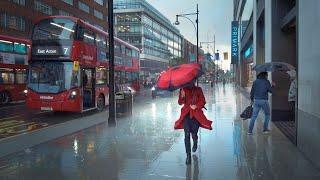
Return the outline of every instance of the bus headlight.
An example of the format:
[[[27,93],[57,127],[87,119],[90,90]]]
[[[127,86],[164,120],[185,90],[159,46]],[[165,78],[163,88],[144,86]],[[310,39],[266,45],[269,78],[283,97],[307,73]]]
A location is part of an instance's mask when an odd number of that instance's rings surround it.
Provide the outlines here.
[[[133,95],[135,92],[136,91],[132,88],[128,86],[127,88]]]
[[[24,96],[27,96],[28,90],[26,88],[23,92]]]
[[[70,95],[70,99],[74,99],[77,95],[77,91],[72,91]]]

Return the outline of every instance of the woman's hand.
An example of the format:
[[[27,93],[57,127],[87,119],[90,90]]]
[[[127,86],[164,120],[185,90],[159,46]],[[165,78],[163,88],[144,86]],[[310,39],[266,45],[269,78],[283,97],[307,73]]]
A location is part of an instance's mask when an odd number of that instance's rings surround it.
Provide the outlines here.
[[[181,88],[180,95],[183,99],[185,96],[185,91],[182,89]]]
[[[190,108],[194,110],[198,107],[195,105],[190,105]]]

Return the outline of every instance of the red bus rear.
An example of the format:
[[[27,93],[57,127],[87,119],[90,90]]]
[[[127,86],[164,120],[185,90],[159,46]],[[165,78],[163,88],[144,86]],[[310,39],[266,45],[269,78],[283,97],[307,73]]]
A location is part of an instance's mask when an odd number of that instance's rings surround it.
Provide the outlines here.
[[[108,34],[105,32],[77,18],[61,16],[51,16],[40,20],[34,25],[32,37],[32,51],[31,58],[29,65],[28,90],[26,103],[29,108],[40,110],[61,111],[81,112],[97,108],[101,110],[109,104],[108,97],[108,49],[106,46]],[[132,68],[131,72],[135,72],[133,67],[127,65],[139,58],[139,53],[138,49],[131,45],[115,38],[115,45],[120,47],[117,60],[122,64],[117,63],[117,68],[123,70]],[[120,50],[123,46],[124,50]]]
[[[7,104],[10,102],[21,101],[25,99],[24,92],[26,88],[26,71],[28,64],[28,59],[30,55],[30,49],[31,41],[25,39],[21,39],[2,35],[0,35],[0,104]]]

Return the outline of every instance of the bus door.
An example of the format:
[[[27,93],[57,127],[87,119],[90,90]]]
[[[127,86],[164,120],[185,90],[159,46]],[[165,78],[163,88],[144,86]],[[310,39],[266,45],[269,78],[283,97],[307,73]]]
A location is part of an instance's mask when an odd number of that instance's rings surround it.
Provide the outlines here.
[[[95,108],[95,73],[95,69],[83,68],[82,71],[82,79],[83,97],[83,110],[94,108]]]

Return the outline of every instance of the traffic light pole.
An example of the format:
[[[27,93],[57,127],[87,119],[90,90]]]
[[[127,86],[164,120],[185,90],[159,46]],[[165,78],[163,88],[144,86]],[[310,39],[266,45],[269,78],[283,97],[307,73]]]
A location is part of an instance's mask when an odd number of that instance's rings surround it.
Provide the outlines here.
[[[108,35],[109,53],[109,112],[108,125],[111,126],[115,126],[116,124],[116,111],[115,106],[116,108],[115,99],[115,90],[114,71],[114,34],[113,7],[113,0],[108,0],[108,29],[109,37]]]

